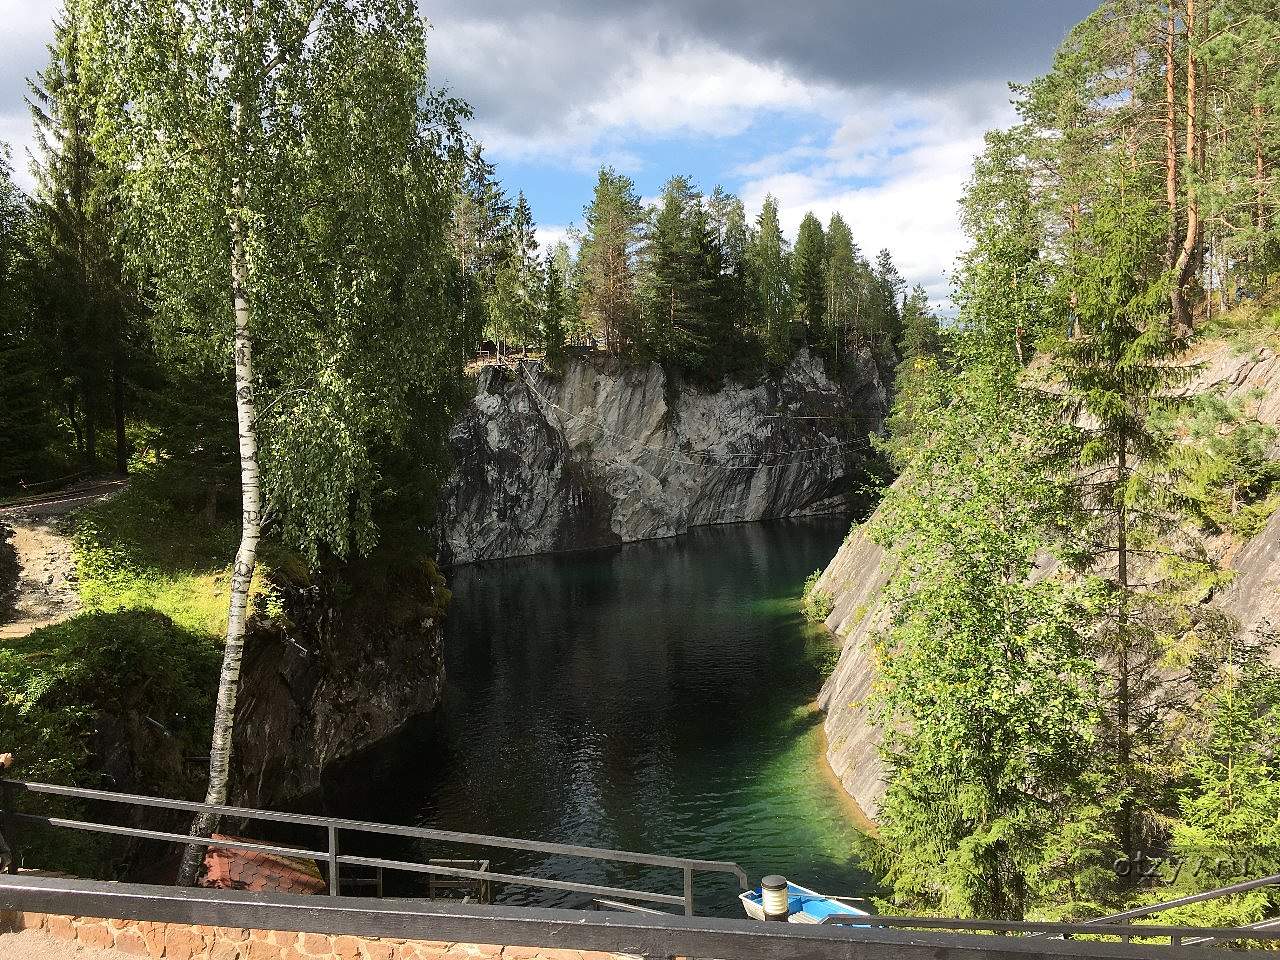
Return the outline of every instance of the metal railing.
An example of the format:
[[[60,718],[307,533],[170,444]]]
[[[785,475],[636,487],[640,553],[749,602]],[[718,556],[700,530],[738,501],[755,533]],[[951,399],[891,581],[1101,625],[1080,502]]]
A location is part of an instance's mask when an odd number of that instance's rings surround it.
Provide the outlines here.
[[[1020,936],[1025,939],[1048,938],[1068,940],[1077,937],[1114,939],[1126,944],[1136,939],[1168,941],[1170,948],[1217,942],[1280,943],[1280,929],[1270,933],[1264,925],[1240,927],[1205,927],[1174,925],[1134,925],[1124,922],[1107,923],[1105,918],[1077,922],[1039,921],[992,921],[940,918],[876,916],[841,914],[827,917],[823,924],[870,928],[932,930]]]
[[[736,863],[659,855],[419,827],[201,803],[50,784],[0,779],[0,795],[10,844],[17,849],[19,838],[9,831],[14,823],[28,824],[164,842],[260,852],[278,856],[312,858],[327,866],[329,894],[339,896],[342,866],[354,866],[579,893],[591,896],[681,906],[686,916],[694,915],[694,873],[729,873],[744,891],[748,886],[746,874]],[[470,846],[515,850],[678,870],[683,875],[682,895],[636,889],[430,863],[342,853],[341,841],[343,832],[437,841]],[[24,793],[193,813],[207,812],[233,820],[255,820],[322,829],[328,839],[324,849],[320,850],[235,839],[207,839],[176,832],[20,812],[16,811],[12,795]]]
[[[1280,886],[1280,874],[1278,874],[1105,916],[1073,923],[1024,921],[999,922],[901,917],[869,917],[858,914],[829,915],[823,922],[844,925],[948,930],[1031,936],[1050,936],[1067,939],[1077,936],[1116,938],[1127,944],[1136,939],[1167,939],[1170,946],[1193,946],[1225,941],[1229,942],[1280,943],[1280,919],[1270,919],[1236,928],[1191,927],[1179,925],[1133,924],[1133,920],[1145,919],[1176,908],[1238,894],[1270,886]]]
[[[1127,924],[1131,921],[1156,915],[1180,907],[1243,893],[1270,886],[1280,886],[1280,874],[1277,874],[1163,902],[1145,907],[1133,909],[1084,922],[1088,924]],[[1252,930],[1263,930],[1280,925],[1280,920],[1266,920],[1245,927]],[[1218,938],[1210,936],[1187,939],[1187,943],[1207,943]],[[1280,931],[1275,936],[1264,939],[1280,940]],[[1145,932],[1148,925],[1135,925]],[[1134,936],[1146,935],[1135,931]]]

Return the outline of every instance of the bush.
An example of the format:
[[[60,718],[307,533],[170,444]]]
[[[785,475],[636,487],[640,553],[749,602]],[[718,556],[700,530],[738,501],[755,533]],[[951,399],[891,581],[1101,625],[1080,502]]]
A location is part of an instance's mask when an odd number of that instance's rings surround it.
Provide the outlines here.
[[[208,637],[180,628],[167,617],[153,611],[85,612],[61,623],[0,643],[0,750],[13,750],[16,760],[15,774],[22,779],[85,786],[104,786],[162,794],[181,792],[182,757],[205,750],[221,654]],[[90,874],[101,872],[106,842],[67,831],[39,832],[25,835],[20,845],[39,866]],[[23,804],[46,813],[75,813],[78,804],[31,796]],[[105,758],[110,757],[112,777],[126,777],[126,783],[107,776]]]
[[[831,594],[818,588],[818,583],[822,570],[815,570],[806,581],[801,603],[803,613],[808,621],[815,624],[824,622],[834,609],[834,599]]]

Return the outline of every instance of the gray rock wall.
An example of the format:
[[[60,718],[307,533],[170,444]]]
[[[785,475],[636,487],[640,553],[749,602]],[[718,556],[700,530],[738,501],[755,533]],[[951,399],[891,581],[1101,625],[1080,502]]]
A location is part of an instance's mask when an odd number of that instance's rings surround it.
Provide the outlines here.
[[[782,373],[750,384],[728,381],[712,390],[666,374],[658,364],[626,365],[600,354],[575,354],[560,374],[550,374],[538,362],[483,367],[477,377],[475,400],[454,427],[449,438],[456,466],[443,491],[439,534],[443,562],[458,563],[573,549],[676,535],[699,525],[838,511],[845,509],[865,458],[868,434],[881,426],[886,410],[885,391],[870,357],[862,358],[853,374],[836,383],[819,358],[804,350]]]
[[[448,597],[443,580],[433,566],[408,559],[361,561],[327,573],[309,585],[280,585],[285,616],[252,622],[246,645],[235,732],[232,784],[233,802],[246,806],[270,808],[300,800],[318,789],[325,769],[377,744],[412,719],[432,712],[440,701],[444,682],[442,617]]]
[[[859,529],[855,529],[820,576],[818,587],[834,597],[834,610],[825,623],[843,643],[838,664],[821,691],[818,703],[826,713],[827,760],[845,788],[870,818],[876,817],[884,787],[884,769],[878,753],[880,737],[864,704],[877,670],[872,639],[886,624],[890,613],[880,596],[891,572],[883,550]],[[1272,516],[1263,530],[1244,544],[1223,541],[1216,545],[1224,561],[1237,575],[1217,601],[1240,621],[1242,632],[1273,631],[1280,627],[1280,511]],[[1197,364],[1197,373],[1186,391],[1196,393],[1215,388],[1228,398],[1245,403],[1261,422],[1280,424],[1280,358],[1271,348],[1241,348],[1229,343],[1207,343],[1187,361]]]

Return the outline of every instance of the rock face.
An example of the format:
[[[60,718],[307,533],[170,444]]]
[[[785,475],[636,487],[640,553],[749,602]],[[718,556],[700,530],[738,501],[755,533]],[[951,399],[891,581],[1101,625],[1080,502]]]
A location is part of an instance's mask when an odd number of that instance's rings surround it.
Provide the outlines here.
[[[327,767],[374,745],[414,718],[430,712],[439,704],[443,686],[442,617],[448,594],[443,580],[432,565],[370,561],[349,566],[311,586],[281,586],[285,617],[254,621],[247,641],[239,699],[232,780],[235,804],[268,808],[300,800],[316,790]]]
[[[884,769],[878,753],[880,738],[864,704],[877,670],[872,639],[885,627],[890,613],[880,595],[892,571],[883,550],[859,528],[854,530],[820,577],[817,587],[832,596],[835,608],[825,623],[843,642],[838,664],[821,691],[818,703],[826,713],[827,760],[845,788],[870,818],[876,817],[884,788]],[[1239,620],[1243,633],[1280,630],[1280,512],[1275,513],[1260,533],[1244,543],[1219,543],[1223,561],[1237,573],[1234,582],[1216,601]],[[1186,390],[1192,394],[1215,389],[1228,399],[1243,403],[1263,423],[1280,424],[1280,357],[1269,347],[1243,349],[1227,343],[1209,343],[1189,359],[1197,364],[1197,374]]]
[[[574,354],[558,376],[535,362],[481,368],[474,401],[451,431],[450,442],[456,466],[443,492],[439,533],[442,561],[457,563],[566,550],[675,535],[693,526],[838,511],[849,507],[849,491],[864,462],[868,434],[879,428],[886,413],[886,393],[870,357],[861,358],[853,373],[836,383],[816,356],[803,350],[783,373],[749,385],[730,381],[711,391],[665,373],[659,365],[629,366],[599,354]]]

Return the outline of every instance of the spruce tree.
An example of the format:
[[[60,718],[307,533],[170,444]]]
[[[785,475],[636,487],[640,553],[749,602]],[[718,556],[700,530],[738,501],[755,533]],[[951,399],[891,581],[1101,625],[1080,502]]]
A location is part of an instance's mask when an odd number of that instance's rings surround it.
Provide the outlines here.
[[[126,472],[128,459],[125,434],[125,387],[140,300],[126,273],[117,240],[119,229],[115,186],[91,145],[91,124],[101,94],[80,66],[80,16],[77,5],[69,2],[55,23],[49,63],[30,85],[30,102],[37,144],[34,254],[40,265],[34,279],[35,294],[49,331],[54,363],[62,379],[75,384],[76,401],[72,416],[79,422],[85,466],[96,466],[99,425],[114,425],[116,470]]]
[[[49,466],[50,448],[59,435],[49,402],[53,377],[48,362],[49,347],[43,340],[45,332],[34,324],[28,283],[32,270],[30,254],[32,225],[28,203],[11,178],[7,145],[0,143],[0,488],[38,480]]]
[[[785,364],[793,355],[792,330],[794,315],[790,285],[790,252],[781,229],[777,200],[770,195],[766,195],[755,228],[747,247],[747,267],[752,325],[763,345],[767,359],[774,364]]]
[[[927,292],[922,286],[917,284],[912,289],[903,306],[902,317],[903,334],[901,349],[902,361],[908,362],[936,356],[940,348],[940,336],[937,317],[932,312]]]
[[[494,304],[492,295],[499,278],[499,270],[511,257],[510,224],[513,209],[496,177],[495,166],[484,157],[479,145],[473,145],[468,153],[466,165],[455,197],[451,222],[451,246],[462,277],[464,311],[470,340],[476,340],[485,335],[491,321],[490,311]]]
[[[859,335],[859,322],[865,294],[859,282],[859,253],[850,229],[839,213],[832,213],[826,233],[826,268],[824,280],[824,309],[825,323],[819,341],[825,352],[840,365],[851,348],[856,348]]]
[[[559,370],[564,362],[566,339],[565,320],[568,305],[565,276],[560,261],[558,248],[547,251],[543,267],[544,283],[541,338],[547,363],[552,370]],[[567,258],[567,246],[564,252]]]
[[[508,223],[500,231],[505,240],[505,254],[494,270],[492,284],[487,294],[488,306],[485,336],[500,345],[519,345],[523,354],[526,346],[539,340],[545,282],[532,213],[524,194],[520,192],[512,209]]]
[[[641,253],[641,294],[645,316],[644,343],[657,358],[692,371],[709,372],[722,345],[716,336],[715,325],[719,315],[716,301],[720,272],[719,251],[702,198],[688,177],[676,176],[665,184],[657,206],[652,211],[645,244]]]
[[[1033,576],[1037,566],[1061,548],[1056,531],[1071,503],[1069,484],[1047,467],[1058,432],[1053,403],[1018,383],[1018,365],[975,338],[964,345],[968,362],[954,374],[938,369],[915,381],[921,396],[898,395],[895,416],[911,401],[918,444],[898,450],[905,475],[886,497],[871,530],[891,554],[894,573],[885,596],[893,611],[892,625],[878,639],[878,672],[870,702],[883,736],[889,783],[877,817],[878,833],[863,846],[869,862],[882,871],[895,912],[1020,919],[1038,900],[1046,878],[1062,867],[1056,840],[1072,823],[1088,822],[1098,683],[1086,626],[1091,600],[1088,585],[1062,575]],[[1066,868],[1075,874],[1089,850],[1073,851]]]
[[[871,301],[872,320],[876,345],[886,355],[895,358],[901,354],[902,320],[900,302],[905,284],[892,259],[891,252],[883,248],[877,255],[874,270],[874,283]]]
[[[796,338],[808,344],[821,343],[825,329],[827,305],[826,298],[827,260],[826,239],[821,224],[811,211],[806,213],[799,227],[791,261],[791,286],[795,312]]]
[[[1187,344],[1173,334],[1166,284],[1170,281],[1158,254],[1162,217],[1138,194],[1120,190],[1100,201],[1080,223],[1078,251],[1070,263],[1079,333],[1059,341],[1054,368],[1065,414],[1074,429],[1063,449],[1064,465],[1089,522],[1072,561],[1097,582],[1103,600],[1095,623],[1099,657],[1109,670],[1109,682],[1102,699],[1110,787],[1119,801],[1114,828],[1118,850],[1130,859],[1158,842],[1153,817],[1168,801],[1171,722],[1187,705],[1164,672],[1171,644],[1187,631],[1209,639],[1221,624],[1198,594],[1217,580],[1213,563],[1187,525],[1189,510],[1179,494],[1170,456],[1173,439],[1157,426],[1154,415],[1182,402],[1176,394],[1189,377],[1189,368],[1179,360]]]

